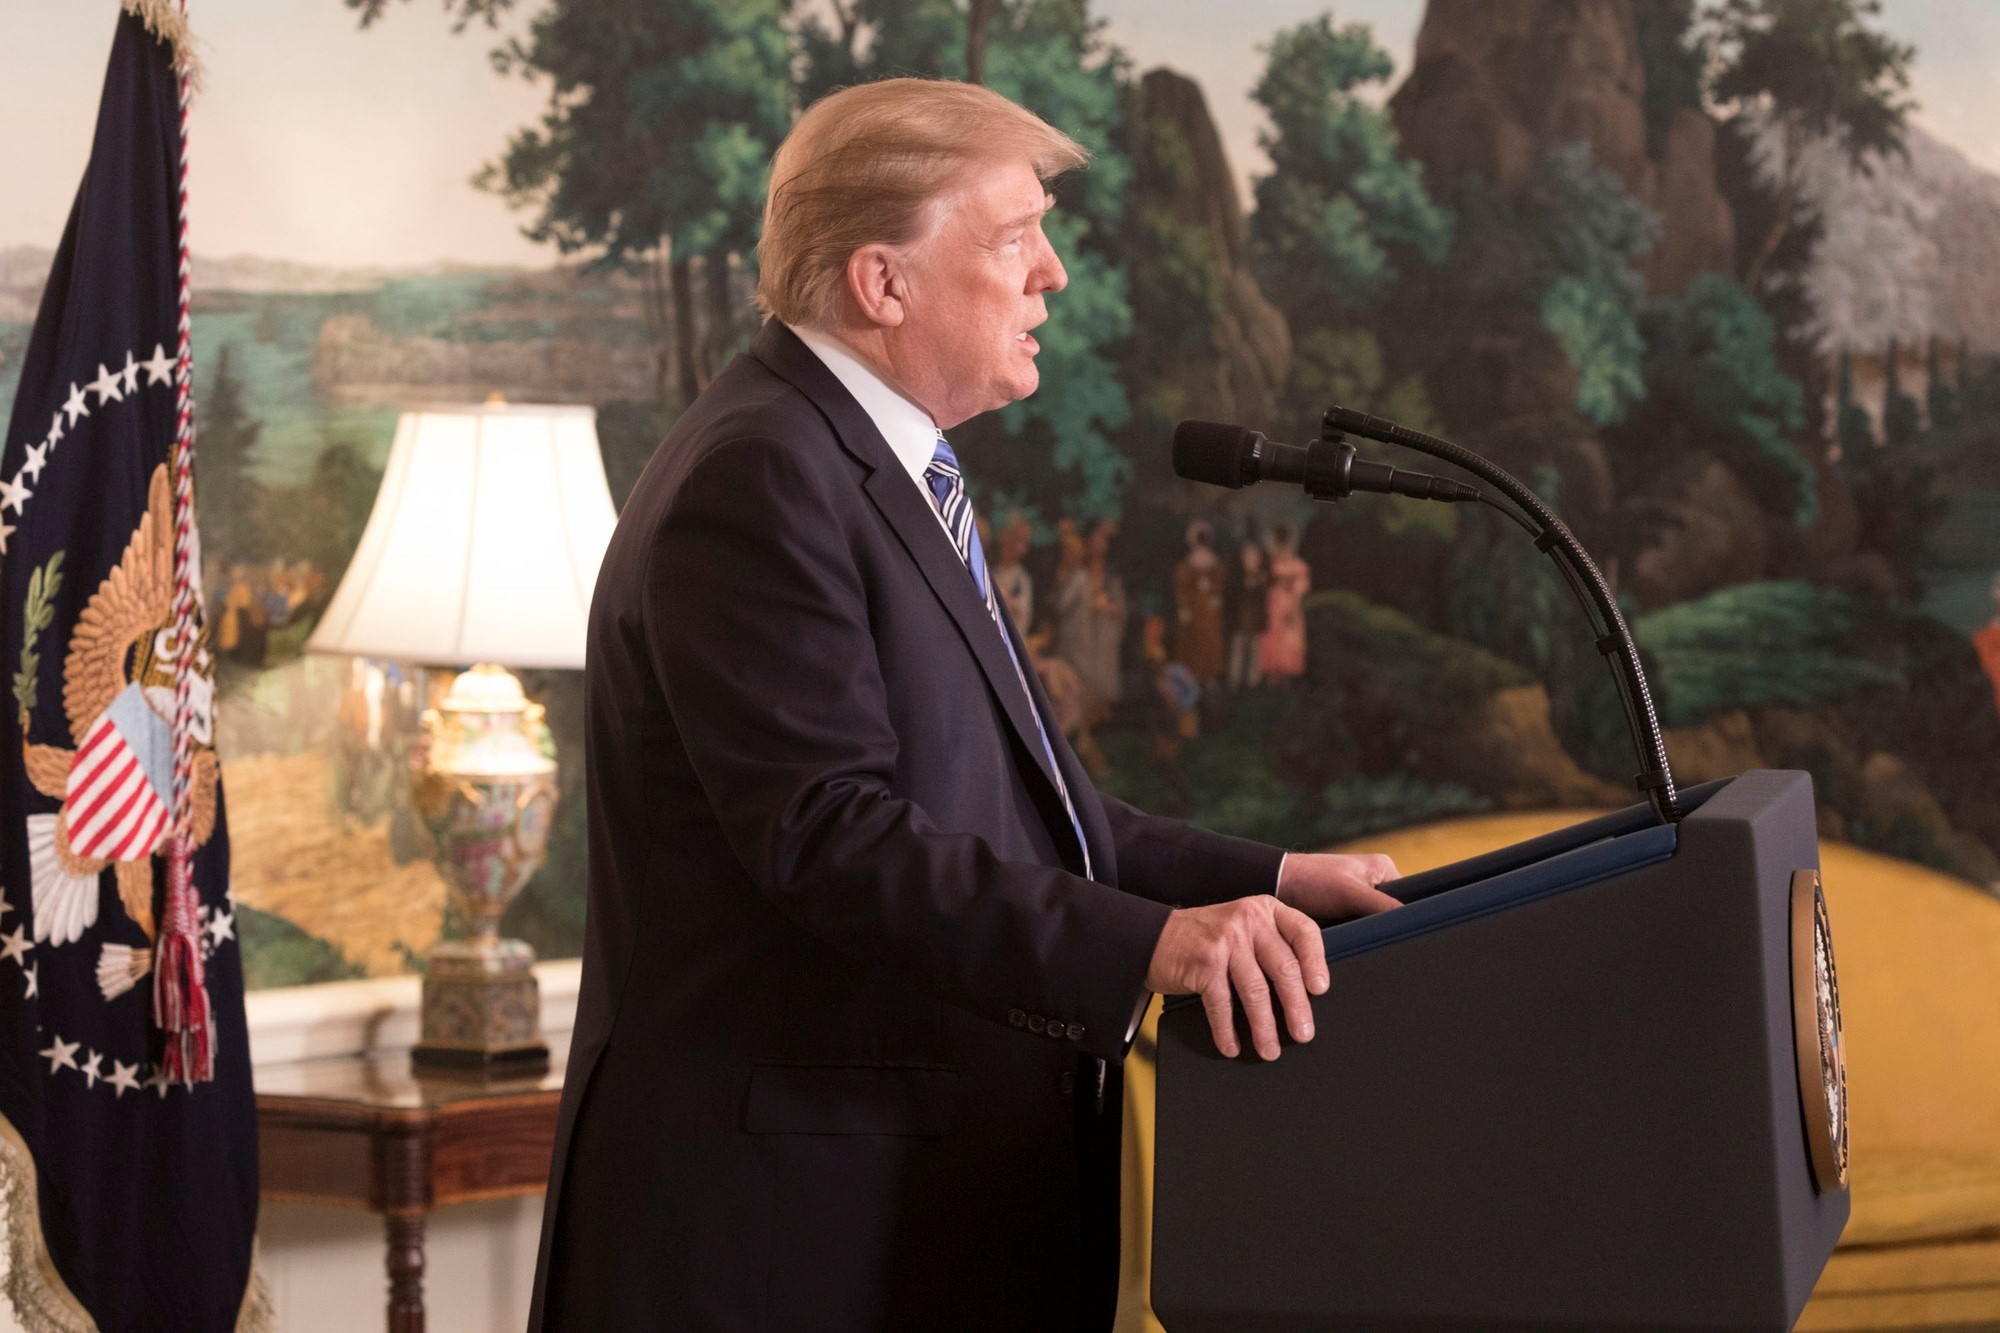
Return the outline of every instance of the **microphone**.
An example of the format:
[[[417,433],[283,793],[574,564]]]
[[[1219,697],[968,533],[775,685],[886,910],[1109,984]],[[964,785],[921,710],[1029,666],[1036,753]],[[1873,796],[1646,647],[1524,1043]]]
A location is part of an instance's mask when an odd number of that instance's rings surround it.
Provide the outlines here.
[[[1340,500],[1357,491],[1396,494],[1422,499],[1456,503],[1482,500],[1478,487],[1449,478],[1394,468],[1389,465],[1357,458],[1354,447],[1336,434],[1303,447],[1271,441],[1261,433],[1231,424],[1190,420],[1179,423],[1173,437],[1173,464],[1176,474],[1185,479],[1236,489],[1258,481],[1299,482],[1315,500]]]

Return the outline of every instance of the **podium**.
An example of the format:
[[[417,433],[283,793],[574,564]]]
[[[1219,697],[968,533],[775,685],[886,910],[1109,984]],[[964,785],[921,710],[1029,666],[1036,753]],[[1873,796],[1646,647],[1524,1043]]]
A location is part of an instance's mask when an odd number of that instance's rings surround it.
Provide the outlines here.
[[[1325,930],[1331,987],[1313,1002],[1316,1040],[1287,1046],[1276,1063],[1219,1057],[1199,1001],[1170,1002],[1159,1024],[1152,1304],[1168,1333],[1289,1333],[1293,1330],[1784,1330],[1796,1321],[1849,1216],[1837,987],[1819,882],[1812,786],[1804,772],[1757,771],[1682,793],[1686,818],[1664,825],[1643,805],[1391,885],[1406,907]]]

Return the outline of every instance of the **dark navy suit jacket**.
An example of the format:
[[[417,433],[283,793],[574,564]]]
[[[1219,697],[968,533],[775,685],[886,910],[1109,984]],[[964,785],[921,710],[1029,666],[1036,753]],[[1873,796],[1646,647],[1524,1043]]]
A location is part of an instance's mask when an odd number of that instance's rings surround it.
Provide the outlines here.
[[[860,406],[797,336],[773,320],[678,421],[634,488],[605,556],[591,609],[586,672],[589,898],[583,980],[549,1187],[531,1330],[1034,1330],[1108,1327],[1116,1264],[1117,1119],[1098,1061],[1117,1063],[1168,908],[1271,891],[1282,852],[1160,819],[1099,795],[1061,736],[1052,737],[1100,882],[1087,880],[1005,643],[932,510]]]

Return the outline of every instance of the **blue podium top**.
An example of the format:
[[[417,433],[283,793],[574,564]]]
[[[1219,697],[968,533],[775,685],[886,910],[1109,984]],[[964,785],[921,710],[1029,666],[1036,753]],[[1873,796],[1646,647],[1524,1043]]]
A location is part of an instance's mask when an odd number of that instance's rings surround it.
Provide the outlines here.
[[[1486,854],[1393,881],[1383,889],[1406,904],[1401,909],[1327,927],[1322,933],[1328,962],[1641,869],[1669,859],[1677,846],[1678,826],[1660,824],[1650,803],[1637,805]],[[1726,785],[1728,778],[1681,792],[1682,811],[1690,813]]]

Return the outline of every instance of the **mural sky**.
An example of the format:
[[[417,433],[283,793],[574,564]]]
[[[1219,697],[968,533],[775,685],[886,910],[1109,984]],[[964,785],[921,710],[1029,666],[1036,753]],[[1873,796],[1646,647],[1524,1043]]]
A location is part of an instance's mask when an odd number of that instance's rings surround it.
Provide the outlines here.
[[[545,99],[540,86],[496,77],[485,58],[494,41],[483,30],[457,35],[436,5],[416,4],[364,35],[350,11],[331,0],[194,0],[190,13],[206,54],[208,83],[195,131],[195,249],[209,255],[251,255],[339,267],[461,263],[543,265],[550,254],[525,240],[502,202],[465,184],[515,127],[534,121]],[[111,1],[16,0],[0,9],[0,124],[36,128],[0,139],[0,170],[15,187],[0,193],[0,247],[55,245],[88,149],[115,5]],[[1326,0],[1101,0],[1092,7],[1141,70],[1164,63],[1202,82],[1233,164],[1244,177],[1268,170],[1254,140],[1262,119],[1248,94],[1263,64],[1255,43],[1330,8]],[[1917,124],[1989,170],[2000,172],[2000,120],[1990,114],[1991,72],[2000,62],[2000,7],[1955,0],[1886,0],[1881,27],[1920,51],[1913,77]],[[1423,0],[1348,0],[1332,7],[1339,22],[1365,22],[1406,74]]]

